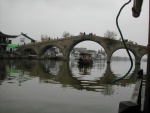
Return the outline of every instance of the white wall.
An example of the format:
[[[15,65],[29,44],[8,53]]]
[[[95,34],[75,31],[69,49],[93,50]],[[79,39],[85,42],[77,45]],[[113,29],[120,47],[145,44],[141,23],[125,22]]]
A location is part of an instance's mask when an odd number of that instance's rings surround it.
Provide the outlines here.
[[[30,43],[31,43],[31,40],[21,35],[15,38],[10,38],[7,40],[12,40],[11,44],[14,44],[19,45],[17,44],[22,45],[25,43],[25,44]]]

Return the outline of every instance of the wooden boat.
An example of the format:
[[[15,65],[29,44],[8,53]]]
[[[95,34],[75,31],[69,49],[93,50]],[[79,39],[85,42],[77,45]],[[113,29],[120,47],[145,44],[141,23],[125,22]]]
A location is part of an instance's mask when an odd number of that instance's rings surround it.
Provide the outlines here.
[[[91,54],[87,53],[80,53],[80,57],[78,63],[80,65],[92,65],[93,64],[93,60],[91,56]]]

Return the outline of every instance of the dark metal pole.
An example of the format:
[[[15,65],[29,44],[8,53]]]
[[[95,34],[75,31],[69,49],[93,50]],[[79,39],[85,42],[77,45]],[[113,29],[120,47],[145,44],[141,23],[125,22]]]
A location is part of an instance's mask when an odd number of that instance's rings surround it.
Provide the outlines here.
[[[148,41],[148,55],[147,66],[147,70],[146,83],[145,99],[144,106],[144,113],[150,113],[150,0],[149,1],[149,28]]]

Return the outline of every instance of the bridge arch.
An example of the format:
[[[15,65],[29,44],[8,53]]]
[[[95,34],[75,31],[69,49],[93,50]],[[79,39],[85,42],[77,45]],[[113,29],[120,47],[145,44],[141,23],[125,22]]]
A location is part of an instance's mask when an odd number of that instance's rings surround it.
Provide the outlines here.
[[[39,57],[40,57],[50,48],[54,47],[58,48],[60,52],[64,55],[62,48],[56,45],[50,44],[48,44],[44,46],[40,49],[39,53]]]
[[[35,49],[31,48],[26,48],[21,51],[22,53],[22,55],[37,55],[37,51]]]
[[[141,54],[141,59],[146,55],[148,54],[146,53],[142,55]]]
[[[102,47],[106,53],[107,56],[107,52],[108,53],[106,48],[105,45],[102,45],[104,44],[99,41],[95,41],[94,39],[90,38],[82,38],[79,40],[77,40],[72,43],[68,48],[67,59],[69,59],[70,54],[74,47],[80,43],[84,42],[85,41],[91,41],[96,43],[100,46],[102,46]]]
[[[134,49],[128,48],[129,52],[133,53],[135,59],[135,63],[139,63],[139,58],[136,52],[137,51],[132,50]],[[110,55],[110,60],[112,56],[116,51],[117,51],[121,49],[124,49],[126,52],[126,48],[125,50],[124,46],[120,47],[116,48],[118,49],[114,49]],[[133,58],[132,57],[132,59],[133,59]]]
[[[147,54],[146,50],[145,52],[142,52],[144,53],[140,55],[140,62],[141,60],[143,57],[143,56],[147,55]]]
[[[116,49],[112,52],[111,56],[111,58],[113,54],[119,50],[125,50],[125,51],[128,56],[128,53],[127,53],[125,48],[123,47],[119,47],[121,48]],[[131,50],[132,49],[128,49],[130,53],[131,52],[133,54],[135,59],[136,59],[136,52]]]

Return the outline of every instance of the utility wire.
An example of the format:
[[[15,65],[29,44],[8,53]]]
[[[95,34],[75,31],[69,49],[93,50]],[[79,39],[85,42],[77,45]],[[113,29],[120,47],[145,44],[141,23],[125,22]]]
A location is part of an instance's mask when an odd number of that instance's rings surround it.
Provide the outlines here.
[[[121,12],[123,8],[131,2],[131,0],[128,1],[128,2],[123,5],[120,9],[116,18],[116,25],[120,34],[121,38],[127,53],[130,59],[131,65],[128,71],[123,77],[113,80],[113,84],[114,83],[118,81],[121,80],[127,76],[130,72],[133,66],[133,61],[129,51],[126,45],[126,43],[124,39],[121,31],[118,24],[118,19]]]

